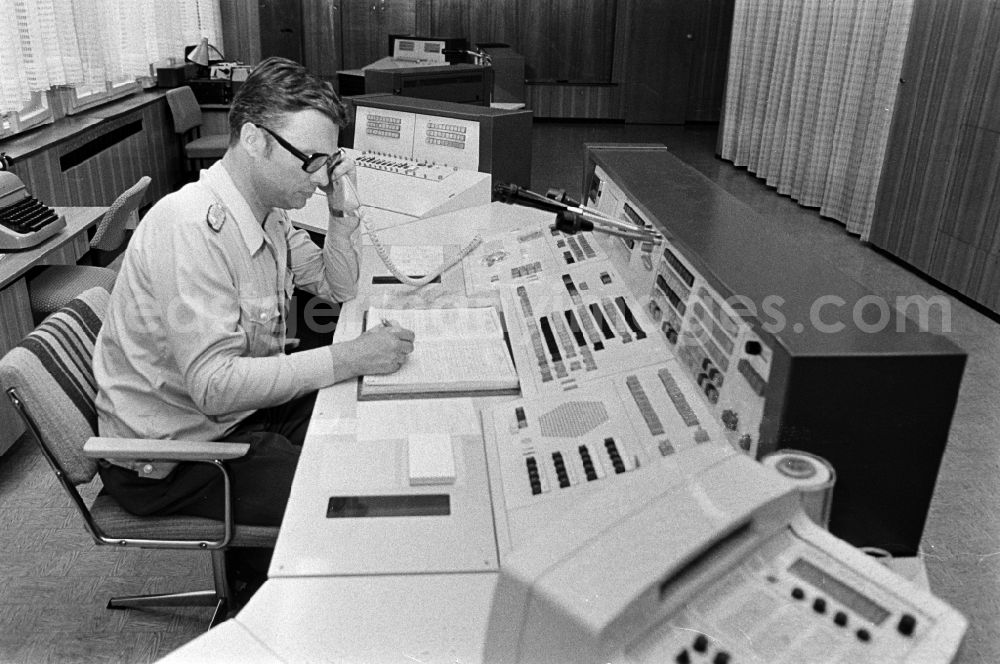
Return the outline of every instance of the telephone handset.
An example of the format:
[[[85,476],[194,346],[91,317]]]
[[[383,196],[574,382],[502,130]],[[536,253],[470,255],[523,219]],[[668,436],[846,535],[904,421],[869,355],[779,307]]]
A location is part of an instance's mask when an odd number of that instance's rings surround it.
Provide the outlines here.
[[[346,183],[358,205],[357,212],[360,221],[365,231],[369,236],[378,256],[393,275],[401,282],[416,288],[423,287],[457,264],[479,246],[483,242],[481,237],[478,233],[459,253],[456,257],[445,261],[436,269],[418,279],[408,276],[399,269],[392,260],[387,249],[381,242],[374,230],[368,224],[362,206],[359,194],[354,184],[349,177],[345,176],[341,179]]]

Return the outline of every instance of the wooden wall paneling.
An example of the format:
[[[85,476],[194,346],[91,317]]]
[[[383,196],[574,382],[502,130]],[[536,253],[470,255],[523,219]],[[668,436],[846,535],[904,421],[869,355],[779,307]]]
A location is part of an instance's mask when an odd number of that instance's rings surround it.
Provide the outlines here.
[[[340,4],[342,20],[341,32],[343,41],[343,69],[357,69],[389,55],[389,34],[412,34],[416,28],[416,0],[341,0]]]
[[[969,0],[951,0],[947,2],[915,3],[899,92],[878,194],[870,241],[980,304],[999,312],[1000,210],[1000,55],[995,46],[1000,40],[1000,3]]]
[[[224,47],[223,51],[229,59],[235,59],[252,66],[261,61],[260,24],[258,6],[256,2],[246,2],[246,0],[220,0],[220,5]]]
[[[482,2],[475,0],[469,0],[470,24],[470,42],[473,46],[476,42],[489,43],[506,43],[516,52],[524,54],[519,41],[520,19],[518,0],[493,0],[489,2]]]
[[[165,99],[158,103],[146,106],[143,113],[146,145],[136,179],[129,186],[143,175],[150,175],[151,181],[146,197],[146,205],[150,204],[178,188],[182,180],[180,167],[183,157],[181,141],[173,130],[172,117]]]
[[[723,105],[735,0],[709,0],[703,5],[699,5],[700,10],[694,32],[695,42],[685,116],[686,122],[718,122],[721,118],[721,110]]]
[[[970,70],[976,74],[968,94],[967,114],[960,124],[957,158],[946,193],[942,231],[975,248],[977,258],[971,270],[959,261],[942,266],[941,279],[979,302],[992,299],[992,279],[987,277],[991,262],[997,261],[996,249],[1000,233],[1000,113],[1000,57],[995,46],[1000,40],[1000,4],[995,2],[989,15],[981,15],[978,46],[973,49],[973,61]]]
[[[474,45],[473,27],[471,21],[472,5],[493,3],[477,3],[472,0],[417,0],[415,7],[415,28],[414,32],[415,36],[450,38],[466,38],[469,42],[470,47]]]
[[[990,253],[985,267],[981,293],[975,299],[993,311],[1000,311],[1000,257],[995,253]]]
[[[341,29],[343,68],[348,69],[357,69],[374,61],[383,55],[375,46],[378,30],[375,0],[340,0],[341,16],[342,20]]]
[[[520,17],[519,51],[526,57],[526,76],[528,80],[564,81],[568,83],[593,82],[611,82],[612,76],[617,6],[617,0],[519,0],[517,12]]]
[[[61,178],[57,160],[48,152],[41,152],[20,160],[15,161],[11,166],[11,170],[25,183],[30,193],[41,202],[51,206],[69,205],[69,199]]]
[[[31,311],[26,281],[23,277],[0,289],[0,311],[4,312],[0,319],[0,358],[4,355],[34,328],[33,321],[23,313]],[[22,422],[5,394],[0,399],[0,454],[6,451],[9,447],[25,431]]]
[[[303,63],[302,10],[302,0],[258,0],[258,8],[260,23],[263,28],[260,32],[261,58],[275,56],[284,57],[300,63]]]
[[[629,0],[620,0],[617,4],[617,12],[614,39],[614,46],[611,77],[611,81],[621,86],[625,80],[628,62],[627,36],[629,31],[629,27],[633,12],[633,3]],[[615,112],[617,117],[624,118],[624,96],[620,89],[616,100],[617,108]]]
[[[58,145],[15,162],[11,168],[29,187],[31,194],[49,206],[69,206],[110,205],[118,195],[144,175],[153,178],[146,199],[151,202],[176,189],[179,184],[181,152],[179,139],[172,129],[172,121],[164,98],[113,120],[107,120]],[[142,131],[127,137],[76,166],[63,171],[60,161],[61,157],[116,128],[141,119]]]
[[[937,233],[945,216],[945,196],[951,173],[957,167],[960,121],[968,107],[976,76],[973,70],[974,52],[982,42],[983,5],[972,0],[935,3],[915,3],[901,77],[902,83],[897,98],[869,241],[928,273]]]
[[[416,34],[416,0],[377,0],[379,9],[381,30],[381,53],[378,57],[390,56],[388,39],[390,34],[401,34],[405,35]]]
[[[526,86],[527,94],[527,107],[533,111],[534,118],[576,118],[599,119],[621,119],[618,114],[620,107],[618,95],[619,90],[617,85],[577,85],[554,83],[534,83]]]
[[[560,66],[560,73],[565,72],[560,78],[567,78],[571,81],[612,82],[612,77],[618,0],[574,0],[568,4],[559,4],[559,18],[549,26],[559,38],[561,56],[569,60]]]
[[[642,2],[642,0],[624,0],[634,3],[625,37],[625,59],[622,83],[623,109],[625,122],[683,124],[687,113],[693,57],[695,49],[695,30],[702,12],[702,3],[691,3],[686,0],[665,0],[655,3]]]
[[[531,20],[521,21],[518,27],[518,50],[525,58],[525,74],[527,81],[558,78],[554,74],[553,67],[549,66],[549,52],[555,45],[550,43],[548,34],[551,18],[551,3],[547,0],[517,0],[517,12],[519,16],[531,17]],[[530,99],[532,93],[529,89],[528,94]],[[535,108],[529,102],[529,108]]]
[[[71,265],[76,263],[86,254],[89,249],[89,243],[88,234],[84,233],[75,237],[58,248],[48,253],[42,258],[36,261],[35,265],[39,266],[54,265]]]
[[[488,3],[477,0],[418,0],[416,4],[415,23],[416,34],[423,36],[455,37],[463,37],[468,40],[470,48],[474,49],[477,43],[505,43],[520,53],[518,26],[518,0],[492,0]]]
[[[993,246],[998,232],[997,215],[1000,210],[1000,51],[995,47],[1000,41],[1000,3],[995,3],[993,12],[982,24],[980,47],[973,51],[978,57],[971,68],[976,74],[970,90],[967,115],[961,125],[957,164],[960,168],[954,170],[948,193],[948,204],[946,208],[946,221],[954,224],[954,234],[962,240],[987,249]]]
[[[336,72],[341,69],[342,51],[341,20],[339,4],[336,0],[302,0],[303,64],[312,72],[324,78],[332,81],[336,79]]]
[[[986,247],[992,246],[997,230],[997,216],[990,213],[1000,211],[1000,134],[996,130],[966,124],[959,132],[956,165],[952,172],[945,196],[945,207],[940,230],[972,245]]]
[[[143,122],[143,131],[128,136],[78,164],[64,169],[62,175],[68,189],[71,205],[84,206],[110,205],[118,195],[126,188],[125,181],[135,175],[131,185],[142,175],[134,172],[129,155],[144,150],[146,146],[145,129],[147,123]],[[105,135],[141,119],[143,115],[140,110],[113,120],[108,120],[61,145],[56,151],[59,157],[63,157]]]
[[[939,279],[947,285],[971,296],[981,281],[986,267],[986,259],[985,252],[949,234],[937,233],[934,238],[931,253],[926,272],[933,276],[948,277]]]
[[[983,3],[962,1],[947,3],[944,29],[939,22],[935,27],[949,36],[941,38],[931,37],[933,85],[928,93],[934,100],[925,107],[925,114],[912,130],[920,134],[907,136],[909,142],[915,142],[921,177],[912,180],[913,193],[916,204],[901,221],[904,228],[901,257],[919,267],[934,259],[936,253],[935,244],[941,231],[952,232],[954,221],[949,214],[951,191],[961,186],[959,173],[968,168],[961,155],[966,116],[974,100],[978,74],[977,70],[978,52],[983,48],[985,38],[983,9],[989,10]],[[948,268],[935,267],[929,274],[961,290],[966,289],[968,284],[945,278]]]

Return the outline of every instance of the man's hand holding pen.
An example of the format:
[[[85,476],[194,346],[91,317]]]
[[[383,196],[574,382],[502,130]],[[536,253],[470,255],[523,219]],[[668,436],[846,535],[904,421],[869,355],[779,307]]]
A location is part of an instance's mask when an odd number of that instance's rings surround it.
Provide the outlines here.
[[[331,348],[339,358],[340,365],[349,367],[351,376],[394,373],[407,361],[409,354],[413,351],[414,333],[393,321],[383,319],[380,324],[371,326],[359,336],[351,341],[335,344]]]

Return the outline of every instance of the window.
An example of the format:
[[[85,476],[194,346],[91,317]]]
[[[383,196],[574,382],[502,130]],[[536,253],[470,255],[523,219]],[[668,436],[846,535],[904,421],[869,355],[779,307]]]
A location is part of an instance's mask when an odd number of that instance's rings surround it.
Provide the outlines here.
[[[138,91],[140,87],[134,79],[127,79],[116,82],[107,81],[91,84],[83,84],[75,86],[61,86],[55,89],[55,93],[60,95],[63,111],[68,115],[72,115],[83,110],[123,97]]]
[[[30,95],[29,101],[16,112],[0,112],[0,138],[41,125],[52,120],[52,115],[46,94],[41,92],[35,92]]]
[[[221,43],[221,25],[219,0],[0,0],[0,79],[0,138],[51,120],[61,113],[72,114],[129,94],[139,89],[136,78],[150,75],[150,63],[172,58],[181,60],[185,45],[199,43],[204,36],[212,43]]]

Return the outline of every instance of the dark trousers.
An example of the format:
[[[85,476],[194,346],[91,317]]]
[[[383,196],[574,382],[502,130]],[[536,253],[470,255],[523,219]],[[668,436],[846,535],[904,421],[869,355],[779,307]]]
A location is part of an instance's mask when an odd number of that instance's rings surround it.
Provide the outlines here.
[[[245,456],[225,464],[230,476],[234,522],[245,525],[279,526],[282,519],[303,441],[316,397],[315,392],[282,405],[259,410],[242,422],[220,441],[249,443],[250,449]],[[99,470],[106,492],[116,499],[125,510],[138,515],[162,515],[179,514],[212,518],[221,521],[224,517],[224,481],[217,467],[206,463],[182,462],[165,478],[158,480],[143,478],[133,471],[113,465],[101,464]],[[261,552],[244,551],[238,556],[253,573],[266,573],[268,555]]]
[[[259,410],[242,422],[220,441],[250,443],[250,449],[244,457],[226,463],[232,487],[234,519],[238,524],[250,525],[279,526],[284,511],[302,444],[315,401],[315,392],[285,404]],[[166,478],[158,480],[143,478],[133,471],[116,466],[102,465],[100,472],[106,491],[128,511],[140,515],[157,515],[180,514],[222,519],[224,514],[224,484],[221,473],[213,464],[182,462]]]

